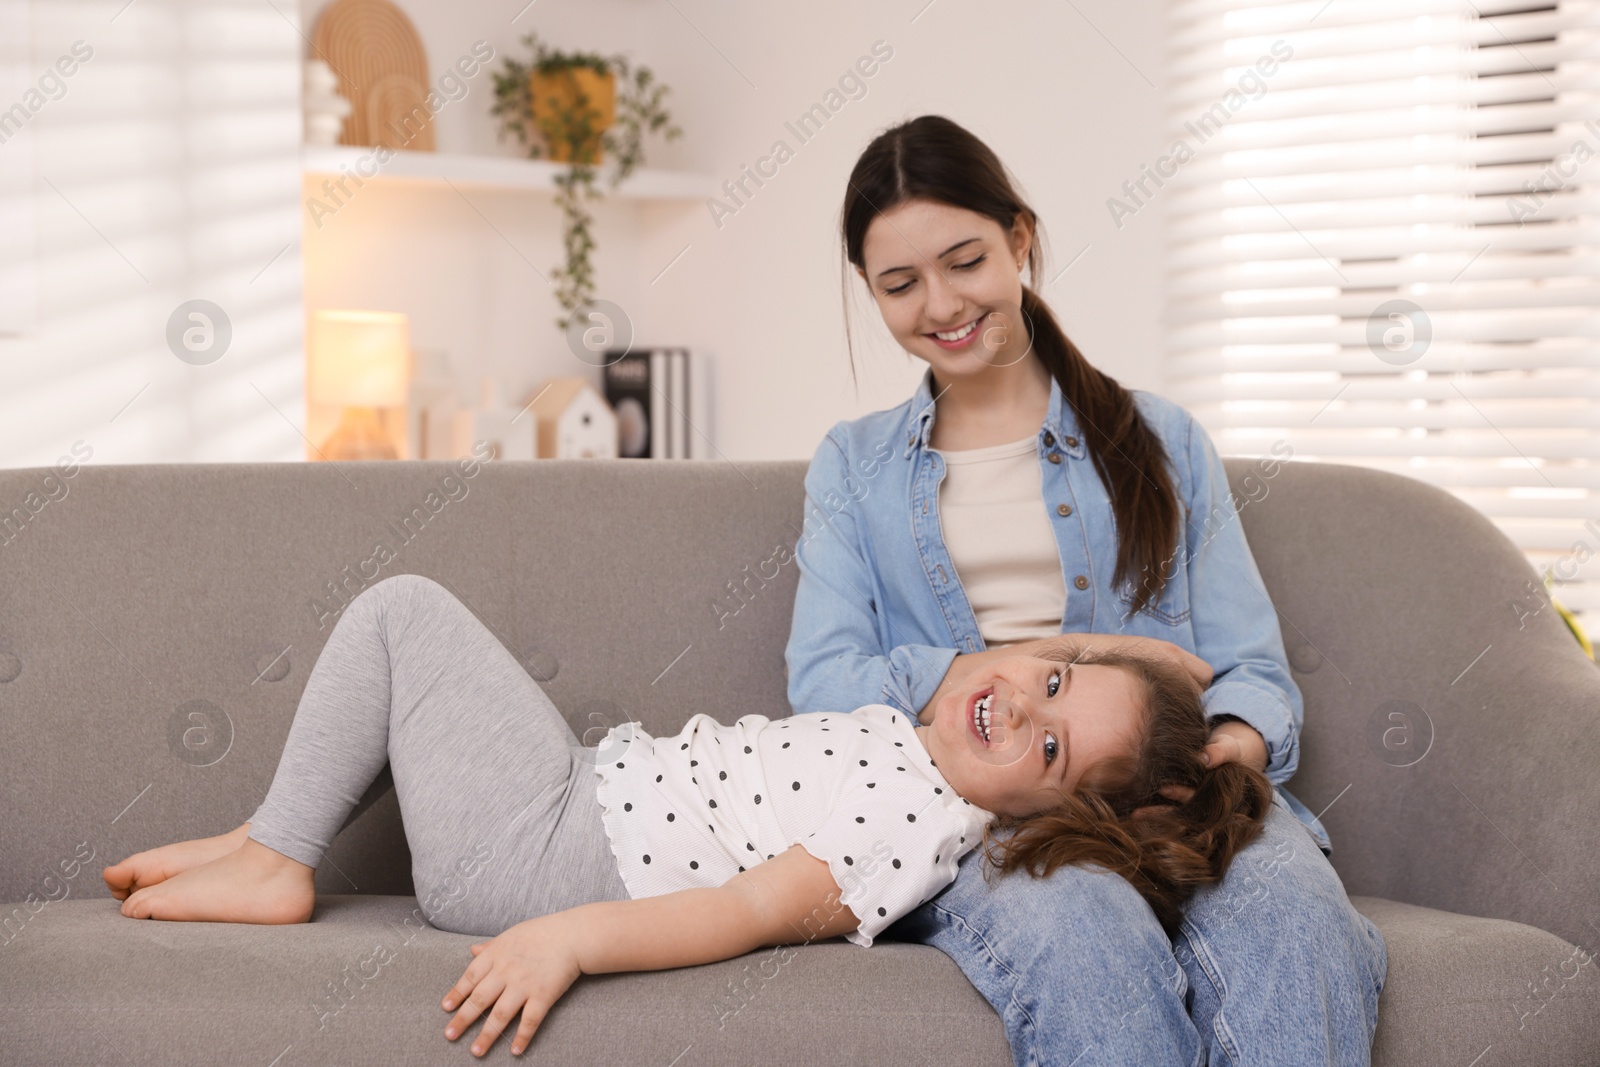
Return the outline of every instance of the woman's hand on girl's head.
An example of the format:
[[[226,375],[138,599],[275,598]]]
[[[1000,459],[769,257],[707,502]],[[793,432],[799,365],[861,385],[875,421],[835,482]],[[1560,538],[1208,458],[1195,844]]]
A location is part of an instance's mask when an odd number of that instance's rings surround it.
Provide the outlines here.
[[[1170,642],[1161,642],[1170,645],[1177,660],[1195,679],[1203,690],[1211,685],[1214,675],[1213,669],[1207,661]]]
[[[457,1009],[444,1034],[453,1041],[487,1009],[493,1007],[470,1051],[482,1057],[520,1011],[523,1019],[512,1040],[511,1051],[520,1055],[549,1011],[581,973],[576,946],[563,934],[563,926],[554,915],[519,923],[489,941],[469,946],[476,957],[442,1001],[446,1010]]]
[[[1060,637],[1039,639],[1028,644],[1040,648],[1048,647],[1064,639],[1077,647],[1090,649],[1101,648],[1159,657],[1171,661],[1189,673],[1204,690],[1213,681],[1213,670],[1209,663],[1175,643],[1158,638],[1131,635],[1084,632],[1065,634]],[[1026,649],[1033,654],[1040,654],[1030,649]],[[1019,647],[1013,651],[1025,651]]]
[[[1213,670],[1207,662],[1191,652],[1172,642],[1157,638],[1139,637],[1128,637],[1119,639],[1132,642],[1138,646],[1136,651],[1143,651],[1169,659],[1188,672],[1203,689],[1209,686],[1213,678]]]

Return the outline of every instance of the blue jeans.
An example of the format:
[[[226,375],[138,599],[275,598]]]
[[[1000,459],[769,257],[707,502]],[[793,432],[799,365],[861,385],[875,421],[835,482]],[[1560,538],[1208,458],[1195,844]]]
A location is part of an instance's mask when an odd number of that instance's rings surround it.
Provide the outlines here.
[[[888,936],[934,945],[951,957],[1002,1017],[1017,1067],[1123,1067],[1129,1063],[1194,1067],[1228,1065],[1368,1065],[1388,958],[1378,928],[1354,909],[1328,859],[1276,791],[1261,837],[1236,856],[1222,882],[1198,890],[1186,907],[1180,934],[1170,941],[1146,902],[1126,880],[1097,866],[1067,866],[1040,880],[1021,870],[984,879],[981,849],[964,856],[956,882],[889,929]]]

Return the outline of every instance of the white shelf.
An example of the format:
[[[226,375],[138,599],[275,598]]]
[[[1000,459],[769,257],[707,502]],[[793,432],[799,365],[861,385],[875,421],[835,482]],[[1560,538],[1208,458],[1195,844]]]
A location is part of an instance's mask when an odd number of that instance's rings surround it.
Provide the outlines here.
[[[554,175],[565,166],[545,160],[396,150],[381,167],[377,162],[377,149],[371,147],[303,145],[301,170],[309,175],[337,177],[350,173],[366,181],[400,182],[449,188],[450,184],[480,188],[555,192]],[[596,185],[605,195],[627,199],[664,200],[702,200],[714,194],[715,181],[708,176],[694,173],[638,168],[615,191],[609,187],[609,169],[602,165]]]

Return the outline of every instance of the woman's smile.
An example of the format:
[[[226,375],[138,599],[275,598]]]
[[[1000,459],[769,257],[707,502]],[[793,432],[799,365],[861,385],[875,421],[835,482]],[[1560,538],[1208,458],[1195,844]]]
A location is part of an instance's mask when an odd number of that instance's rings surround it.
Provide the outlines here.
[[[974,338],[979,336],[978,326],[982,316],[969,321],[949,331],[934,331],[924,335],[946,350],[960,350],[971,344]]]

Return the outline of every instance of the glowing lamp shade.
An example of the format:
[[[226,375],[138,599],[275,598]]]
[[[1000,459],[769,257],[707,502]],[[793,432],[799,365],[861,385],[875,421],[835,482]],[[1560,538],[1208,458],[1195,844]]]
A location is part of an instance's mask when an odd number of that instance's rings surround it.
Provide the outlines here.
[[[405,314],[367,311],[316,311],[313,316],[309,391],[315,403],[342,406],[388,407],[404,405],[407,399],[409,352],[409,324]]]
[[[405,314],[364,311],[324,310],[313,313],[309,343],[308,394],[313,403],[343,407],[340,424],[320,449],[329,460],[394,459],[398,454],[378,419],[377,408],[402,406],[407,404],[410,368],[409,325]]]

